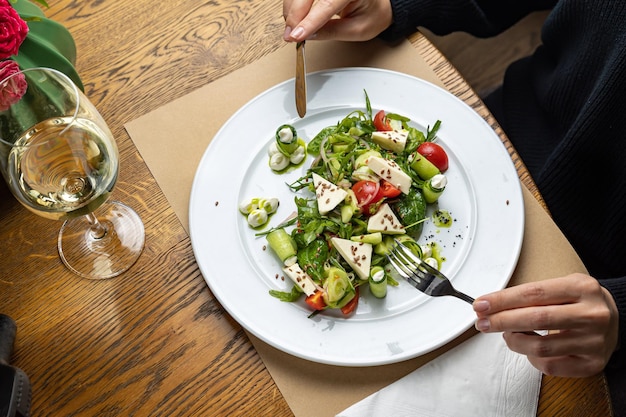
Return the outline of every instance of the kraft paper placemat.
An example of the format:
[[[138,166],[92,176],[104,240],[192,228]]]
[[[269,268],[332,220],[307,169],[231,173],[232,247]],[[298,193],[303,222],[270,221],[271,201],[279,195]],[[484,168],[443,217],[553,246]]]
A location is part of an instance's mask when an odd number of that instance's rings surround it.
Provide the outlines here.
[[[248,66],[234,72],[129,123],[125,127],[183,225],[188,231],[188,206],[191,187],[197,166],[211,139],[231,115],[256,95],[277,84],[293,77],[295,66],[295,53],[293,45],[289,45]],[[374,367],[348,368],[314,363],[291,356],[272,347],[247,333],[296,417],[321,417],[332,416],[414,370],[475,334],[475,330],[469,330],[456,340],[430,353],[402,363]],[[526,222],[524,240],[519,262],[511,281],[511,285],[555,277],[585,270],[584,266],[554,223],[526,188],[522,186],[524,194]],[[375,67],[393,70],[416,76],[443,87],[441,81],[408,41],[391,47],[377,40],[365,43],[307,42],[307,57],[308,71],[342,67]]]

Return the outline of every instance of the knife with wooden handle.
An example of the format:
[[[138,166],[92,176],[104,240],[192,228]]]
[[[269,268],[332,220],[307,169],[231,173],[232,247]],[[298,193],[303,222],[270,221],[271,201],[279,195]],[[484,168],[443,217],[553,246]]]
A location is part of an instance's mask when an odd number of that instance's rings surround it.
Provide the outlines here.
[[[296,106],[298,114],[302,119],[306,113],[306,102],[307,98],[306,77],[305,54],[305,41],[301,41],[296,44],[296,66],[295,89],[295,94]]]

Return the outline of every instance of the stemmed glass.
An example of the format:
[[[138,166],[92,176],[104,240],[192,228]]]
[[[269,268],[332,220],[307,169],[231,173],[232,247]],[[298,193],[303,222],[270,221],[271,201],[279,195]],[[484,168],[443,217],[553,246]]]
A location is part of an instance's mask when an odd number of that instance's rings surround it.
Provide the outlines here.
[[[59,71],[47,68],[34,68],[16,72],[0,81],[0,169],[14,196],[30,211],[49,219],[64,220],[58,238],[58,250],[61,258],[68,268],[82,277],[100,279],[115,277],[131,267],[143,251],[145,235],[142,220],[130,207],[118,202],[106,202],[118,178],[119,158],[116,142],[106,123],[93,105],[69,78]]]

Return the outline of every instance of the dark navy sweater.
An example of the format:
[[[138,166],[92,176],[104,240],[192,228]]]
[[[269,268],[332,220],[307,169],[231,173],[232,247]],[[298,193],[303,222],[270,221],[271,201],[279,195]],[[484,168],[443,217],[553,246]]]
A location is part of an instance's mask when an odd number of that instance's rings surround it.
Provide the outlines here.
[[[532,11],[551,10],[542,29],[542,42],[533,55],[513,63],[506,71],[502,87],[485,101],[524,161],[547,204],[553,218],[578,253],[592,276],[612,293],[620,312],[620,348],[613,356],[606,371],[612,394],[622,385],[618,380],[626,369],[626,324],[626,1],[608,0],[510,0],[392,0],[394,23],[380,36],[391,41],[414,32],[419,25],[441,36],[456,31],[465,31],[479,37],[489,37],[502,32]],[[613,394],[616,416],[626,412],[625,408]]]

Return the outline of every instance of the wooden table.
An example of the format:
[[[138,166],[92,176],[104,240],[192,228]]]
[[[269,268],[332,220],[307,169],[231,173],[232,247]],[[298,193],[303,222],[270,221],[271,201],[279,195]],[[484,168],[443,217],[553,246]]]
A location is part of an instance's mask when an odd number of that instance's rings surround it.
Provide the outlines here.
[[[122,125],[280,48],[283,23],[280,0],[203,2],[188,0],[155,1],[151,0],[86,2],[77,0],[51,0],[45,15],[67,26],[75,38],[79,55],[77,68],[85,84],[85,91],[107,120],[120,145],[122,171],[114,196],[136,209],[142,217],[148,234],[143,255],[130,272],[110,281],[88,281],[71,274],[59,260],[55,244],[59,225],[29,213],[12,198],[3,182],[0,186],[0,238],[4,252],[0,264],[0,312],[10,315],[19,323],[13,363],[29,374],[33,387],[32,416],[192,416],[252,415],[289,416],[293,414],[241,327],[228,316],[209,291],[194,260],[190,240]],[[603,376],[581,379],[543,378],[538,416],[606,416],[611,413]],[[523,182],[540,198],[520,160],[480,100],[443,56],[420,34],[410,40],[452,92],[463,99],[495,127],[510,148]]]

